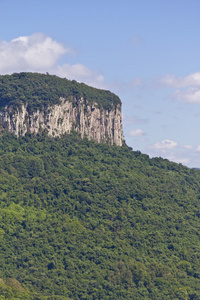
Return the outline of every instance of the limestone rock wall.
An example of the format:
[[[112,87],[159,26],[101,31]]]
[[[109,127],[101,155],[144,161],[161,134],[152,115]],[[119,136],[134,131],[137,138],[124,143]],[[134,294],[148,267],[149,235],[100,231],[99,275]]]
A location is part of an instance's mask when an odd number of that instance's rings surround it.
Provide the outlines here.
[[[80,133],[81,137],[86,137],[89,139],[93,139],[98,142],[107,142],[110,144],[115,144],[121,146],[124,140],[123,136],[122,123],[121,106],[119,105],[111,111],[99,109],[95,103],[91,106],[86,104],[83,99],[73,99],[75,104],[71,101],[61,98],[61,104],[52,106],[40,111],[39,110],[31,114],[28,113],[26,105],[22,105],[21,109],[14,112],[9,112],[9,108],[4,111],[0,111],[0,123],[11,132],[17,135],[25,135],[27,131],[36,135],[41,130],[47,130],[48,134],[52,136],[61,136],[62,134],[69,133],[73,130]]]

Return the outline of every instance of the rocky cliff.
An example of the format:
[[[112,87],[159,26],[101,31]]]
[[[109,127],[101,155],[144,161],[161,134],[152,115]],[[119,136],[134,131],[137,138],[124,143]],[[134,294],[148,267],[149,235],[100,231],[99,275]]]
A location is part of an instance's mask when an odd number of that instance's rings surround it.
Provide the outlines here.
[[[78,132],[82,138],[86,137],[89,139],[93,139],[99,143],[106,142],[112,145],[115,144],[121,146],[123,142],[122,120],[121,111],[121,101],[116,95],[108,91],[96,89],[75,81],[70,81],[56,76],[33,73],[15,73],[11,75],[0,76],[0,125],[1,129],[5,128],[16,135],[24,135],[28,132],[36,135],[40,130],[45,131],[51,136],[57,136],[74,131]]]
[[[0,112],[0,122],[4,128],[8,129],[11,132],[18,136],[21,135],[25,135],[27,131],[35,135],[41,130],[46,130],[49,135],[54,136],[61,136],[62,134],[69,133],[73,130],[81,134],[81,138],[86,137],[89,139],[93,139],[98,142],[107,142],[112,145],[115,144],[121,146],[123,142],[122,117],[121,114],[121,106],[119,105],[111,110],[102,109],[98,108],[97,102],[92,105],[87,105],[82,98],[78,100],[76,99],[71,99],[72,101],[67,100],[64,98],[60,98],[60,104],[46,107],[46,109],[29,113],[27,109],[27,105],[23,105],[14,112],[12,112],[7,108]]]

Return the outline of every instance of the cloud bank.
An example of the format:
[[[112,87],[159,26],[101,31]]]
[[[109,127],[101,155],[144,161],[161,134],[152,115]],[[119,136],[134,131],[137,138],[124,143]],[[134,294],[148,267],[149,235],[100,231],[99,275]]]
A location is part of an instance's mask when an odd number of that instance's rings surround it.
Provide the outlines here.
[[[171,149],[177,146],[178,144],[177,142],[170,140],[164,140],[161,142],[159,142],[153,145],[153,148],[158,149],[166,150]]]
[[[177,141],[169,140],[167,139],[160,142],[158,142],[153,145],[149,147],[149,151],[148,151],[151,157],[156,157],[160,156],[169,160],[177,163],[181,163],[185,165],[187,165],[192,162],[190,160],[191,155],[195,157],[195,151],[191,151],[194,150],[192,145],[190,145],[180,146]]]
[[[175,89],[174,96],[174,98],[184,102],[198,104],[200,104],[200,72],[196,72],[185,77],[182,77],[178,78],[171,74],[166,76],[160,80],[161,84]]]
[[[72,80],[72,79],[92,85],[98,87],[103,87],[104,83],[104,77],[100,74],[93,70],[91,70],[84,65],[79,63],[72,65],[68,63],[61,65],[58,64],[59,59],[65,55],[73,54],[76,52],[69,47],[65,47],[60,43],[45,35],[41,33],[35,33],[29,36],[21,36],[10,41],[0,41],[0,74],[11,74],[15,72],[37,72],[54,74],[61,77],[65,77]]]
[[[61,55],[72,52],[71,50],[66,48],[57,42],[46,36],[40,33],[29,36],[22,36],[12,40],[10,42],[2,41],[0,43],[0,73],[9,73],[15,71],[26,70],[30,69],[34,71],[51,68],[56,62]]]

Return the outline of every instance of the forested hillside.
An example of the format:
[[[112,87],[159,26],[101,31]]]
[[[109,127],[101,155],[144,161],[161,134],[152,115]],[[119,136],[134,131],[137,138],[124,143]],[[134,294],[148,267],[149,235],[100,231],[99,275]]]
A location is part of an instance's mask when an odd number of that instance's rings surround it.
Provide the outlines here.
[[[8,133],[0,136],[0,278],[0,299],[121,299],[200,299],[200,171],[188,168],[161,158],[151,159],[146,155],[133,151],[125,145],[121,147],[98,144],[73,134],[59,138],[50,138],[43,134],[35,136],[16,137]]]
[[[22,104],[27,104],[27,108],[30,113],[38,110],[44,109],[44,107],[55,105],[60,103],[60,97],[73,101],[70,97],[80,98],[82,97],[88,104],[97,103],[99,108],[103,108],[109,110],[121,103],[119,97],[109,91],[93,88],[83,83],[79,83],[75,80],[71,81],[66,79],[51,75],[46,75],[38,73],[31,73],[24,72],[20,73],[15,73],[11,75],[0,75],[0,107],[1,111],[5,106],[15,109],[16,108],[20,108]]]

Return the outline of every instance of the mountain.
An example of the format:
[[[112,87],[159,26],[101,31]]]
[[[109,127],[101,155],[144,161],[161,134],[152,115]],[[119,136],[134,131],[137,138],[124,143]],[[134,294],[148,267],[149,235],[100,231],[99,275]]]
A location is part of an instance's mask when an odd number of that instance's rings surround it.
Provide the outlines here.
[[[83,137],[96,140],[98,142],[105,142],[122,146],[123,140],[121,106],[121,102],[119,98],[110,92],[93,88],[86,85],[60,78],[55,76],[33,73],[16,73],[12,75],[0,76],[0,97],[1,101],[0,108],[0,123],[2,127],[7,129],[17,135],[24,135],[28,132],[36,134],[41,130],[46,132],[52,136],[60,136],[66,133],[70,133],[72,130],[79,133],[83,139]]]
[[[134,151],[124,143],[120,146],[115,144],[111,145],[106,141],[99,143],[94,139],[80,136],[80,132],[73,131],[53,137],[48,131],[42,130],[34,134],[29,131],[23,135],[2,128],[0,141],[0,299],[54,300],[61,299],[154,299],[162,300],[169,299],[200,299],[200,171],[188,168],[161,158],[150,159],[147,155]],[[17,98],[11,101],[2,102],[1,112],[18,109],[24,100],[15,103]],[[105,102],[99,97],[99,108],[111,111],[118,102]],[[56,97],[48,98],[47,105],[58,105],[52,101],[59,101],[60,94]],[[38,110],[39,104],[33,109],[32,103],[26,107],[29,115]],[[44,101],[39,109],[43,110]],[[10,81],[11,91],[13,87]],[[88,103],[92,103],[88,97]]]

